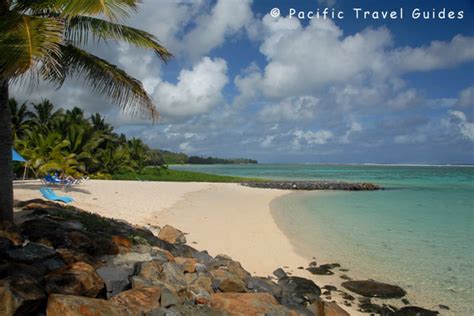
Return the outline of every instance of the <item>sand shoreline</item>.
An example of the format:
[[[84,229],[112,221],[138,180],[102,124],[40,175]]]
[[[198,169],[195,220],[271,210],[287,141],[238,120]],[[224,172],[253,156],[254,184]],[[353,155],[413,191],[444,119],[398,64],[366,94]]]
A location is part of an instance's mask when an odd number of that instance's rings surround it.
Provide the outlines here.
[[[306,257],[298,250],[293,240],[282,231],[271,212],[271,202],[292,192],[290,191],[249,188],[238,184],[220,183],[147,182],[133,181],[109,181],[91,180],[71,189],[66,193],[57,188],[58,195],[67,194],[75,199],[73,206],[105,216],[151,227],[156,225],[161,226],[169,224],[187,233],[188,244],[200,250],[206,250],[213,256],[220,254],[230,255],[234,260],[239,261],[247,271],[260,276],[271,276],[274,270],[281,268],[294,275],[314,280],[319,286],[332,285],[340,289],[343,281],[339,276],[345,273],[336,270],[333,276],[316,276],[304,269],[297,267],[307,267],[312,258]],[[14,183],[15,199],[25,200],[42,197],[38,190],[41,185],[40,181],[19,181]],[[356,302],[350,307],[344,305],[344,300],[340,292],[332,292],[331,298],[352,315],[364,315],[356,310],[357,306]]]

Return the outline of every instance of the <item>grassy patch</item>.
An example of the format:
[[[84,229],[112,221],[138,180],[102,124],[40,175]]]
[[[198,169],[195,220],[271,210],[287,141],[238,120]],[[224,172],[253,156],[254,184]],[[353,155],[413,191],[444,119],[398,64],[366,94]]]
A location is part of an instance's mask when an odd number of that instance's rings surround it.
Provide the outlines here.
[[[186,182],[208,182],[231,183],[238,183],[248,181],[265,181],[262,179],[228,176],[218,175],[187,171],[168,170],[164,170],[156,168],[146,168],[143,173],[139,174],[131,172],[113,175],[113,180],[123,180],[146,181],[163,181]]]

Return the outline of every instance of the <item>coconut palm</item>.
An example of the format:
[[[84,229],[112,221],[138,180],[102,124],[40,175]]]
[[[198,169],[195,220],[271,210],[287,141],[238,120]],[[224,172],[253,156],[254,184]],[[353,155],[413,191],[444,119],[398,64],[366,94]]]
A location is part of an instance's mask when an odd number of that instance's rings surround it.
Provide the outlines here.
[[[33,117],[33,113],[29,111],[25,102],[20,105],[18,103],[15,99],[10,99],[9,102],[10,112],[11,110],[12,121],[13,135],[15,139],[22,136],[24,132],[32,123],[31,118]]]
[[[119,24],[120,19],[127,17],[129,13],[137,10],[138,0],[0,0],[0,220],[13,220],[12,204],[13,200],[11,150],[12,142],[11,111],[8,105],[9,85],[13,82],[29,83],[30,87],[35,85],[41,78],[61,86],[67,77],[72,76],[80,79],[91,86],[92,90],[108,97],[122,109],[132,114],[143,114],[153,119],[158,116],[155,106],[139,81],[107,61],[92,54],[83,48],[92,42],[120,41],[145,49],[150,49],[160,58],[165,61],[172,56],[158,41],[153,35],[140,30]]]

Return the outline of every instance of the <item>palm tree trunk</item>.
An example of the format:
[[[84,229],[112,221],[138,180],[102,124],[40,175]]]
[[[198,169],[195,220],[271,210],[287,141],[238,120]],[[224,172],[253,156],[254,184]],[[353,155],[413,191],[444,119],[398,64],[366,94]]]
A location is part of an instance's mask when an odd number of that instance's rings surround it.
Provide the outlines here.
[[[8,103],[9,97],[8,80],[4,79],[0,79],[0,221],[13,221],[13,180],[12,176],[13,174],[12,169],[12,134],[11,115],[10,108]]]

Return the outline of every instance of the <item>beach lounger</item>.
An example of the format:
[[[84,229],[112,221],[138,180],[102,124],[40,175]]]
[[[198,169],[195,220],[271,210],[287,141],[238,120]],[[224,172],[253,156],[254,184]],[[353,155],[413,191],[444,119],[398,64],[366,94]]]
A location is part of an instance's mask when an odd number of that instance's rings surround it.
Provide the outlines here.
[[[49,174],[47,174],[41,181],[47,185],[60,185],[64,184],[60,179],[56,178],[56,177]]]
[[[73,198],[72,198],[68,196],[59,196],[50,188],[43,187],[41,188],[40,189],[41,194],[42,192],[43,197],[49,200],[54,201],[60,201],[65,203],[69,203],[74,201]]]

